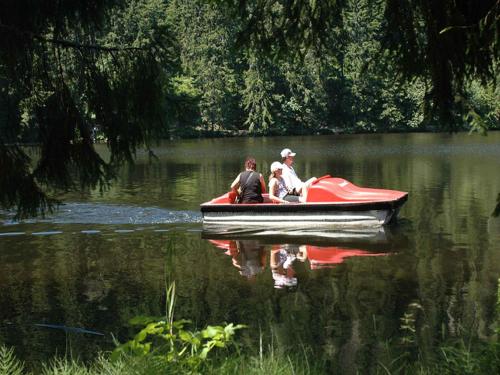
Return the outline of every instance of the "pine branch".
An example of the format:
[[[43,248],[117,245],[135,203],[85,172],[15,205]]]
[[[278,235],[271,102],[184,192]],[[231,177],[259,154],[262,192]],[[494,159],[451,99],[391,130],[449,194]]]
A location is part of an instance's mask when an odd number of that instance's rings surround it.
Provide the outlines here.
[[[114,46],[105,46],[97,44],[83,44],[73,41],[66,40],[62,39],[53,38],[49,38],[29,32],[20,30],[14,27],[6,25],[0,23],[0,28],[8,31],[31,39],[53,44],[57,45],[64,48],[69,48],[81,50],[91,50],[105,52],[115,52],[138,51],[148,51],[151,49],[148,47],[134,47],[128,46],[124,47]]]

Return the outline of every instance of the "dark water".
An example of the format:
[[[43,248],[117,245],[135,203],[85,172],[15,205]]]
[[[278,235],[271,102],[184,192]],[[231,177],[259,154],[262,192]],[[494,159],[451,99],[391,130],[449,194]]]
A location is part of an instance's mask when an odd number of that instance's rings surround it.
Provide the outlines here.
[[[84,359],[92,357],[96,350],[112,348],[112,335],[123,339],[131,332],[126,322],[135,315],[160,315],[164,310],[166,281],[175,279],[177,291],[176,317],[191,319],[197,325],[226,322],[249,324],[245,340],[255,340],[261,331],[283,347],[309,346],[314,356],[329,360],[336,372],[362,371],[377,364],[381,346],[401,347],[402,343],[430,357],[438,344],[451,339],[486,340],[494,334],[500,267],[500,218],[491,217],[500,189],[500,132],[485,137],[460,134],[369,135],[175,141],[156,148],[157,161],[150,164],[143,154],[134,166],[123,168],[118,181],[102,196],[98,191],[68,194],[59,212],[50,217],[17,223],[5,211],[0,218],[0,342],[14,346],[18,354],[29,363],[67,352]],[[241,236],[223,239],[202,233],[199,204],[225,192],[247,155],[254,155],[264,176],[284,146],[297,152],[296,169],[302,178],[330,174],[348,179],[359,186],[391,188],[410,192],[409,199],[401,212],[398,226],[374,231],[281,234],[271,231],[259,237]]]

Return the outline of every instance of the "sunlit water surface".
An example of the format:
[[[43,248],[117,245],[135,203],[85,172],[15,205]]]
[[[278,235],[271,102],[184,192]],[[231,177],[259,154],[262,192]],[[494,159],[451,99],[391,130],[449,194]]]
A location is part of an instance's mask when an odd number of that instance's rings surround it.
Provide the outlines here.
[[[97,350],[113,348],[112,336],[125,340],[132,333],[126,322],[135,315],[161,315],[164,311],[166,280],[175,280],[177,287],[176,317],[190,319],[197,325],[226,322],[245,323],[250,327],[243,334],[256,341],[261,331],[286,347],[294,348],[298,343],[312,348],[315,357],[328,360],[334,372],[347,373],[374,368],[380,345],[397,345],[410,335],[418,350],[430,352],[443,340],[469,337],[485,341],[493,335],[500,269],[500,218],[491,217],[500,189],[500,132],[483,136],[460,134],[360,135],[275,138],[195,140],[167,142],[154,149],[158,160],[151,163],[142,154],[135,165],[122,168],[118,179],[107,193],[85,192],[67,194],[59,211],[46,217],[17,222],[8,211],[0,214],[0,341],[14,347],[19,356],[30,364],[58,353],[91,359]],[[285,146],[297,151],[296,170],[303,178],[328,174],[345,178],[360,186],[390,188],[409,192],[409,199],[400,213],[400,224],[386,229],[344,231],[300,230],[284,233],[273,229],[256,233],[244,232],[223,238],[202,232],[199,204],[227,191],[247,155],[253,155],[267,180],[269,167]]]

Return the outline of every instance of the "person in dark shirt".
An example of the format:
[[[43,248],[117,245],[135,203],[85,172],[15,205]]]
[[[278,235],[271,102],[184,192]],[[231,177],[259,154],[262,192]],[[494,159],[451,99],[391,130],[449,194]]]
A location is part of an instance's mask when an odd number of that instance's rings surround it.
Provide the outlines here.
[[[240,173],[236,178],[231,185],[231,189],[239,195],[239,203],[262,203],[264,200],[262,194],[266,192],[265,182],[262,174],[256,172],[256,162],[254,158],[248,157],[245,162],[245,171]]]

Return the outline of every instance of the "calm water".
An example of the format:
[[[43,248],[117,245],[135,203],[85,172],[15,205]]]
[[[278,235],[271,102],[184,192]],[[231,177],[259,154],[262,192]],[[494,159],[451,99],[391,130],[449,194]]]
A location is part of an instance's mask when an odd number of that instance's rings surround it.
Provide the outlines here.
[[[491,217],[500,189],[500,132],[487,137],[449,134],[369,135],[175,141],[156,148],[157,161],[150,164],[145,156],[140,154],[136,165],[124,168],[110,191],[68,194],[59,212],[50,217],[17,223],[5,212],[0,215],[0,341],[15,347],[18,354],[30,363],[63,352],[90,359],[96,350],[112,348],[112,336],[126,339],[131,331],[126,322],[135,315],[160,315],[164,309],[166,280],[177,281],[177,318],[189,318],[196,324],[231,322],[249,324],[244,340],[257,340],[260,331],[283,347],[297,348],[297,342],[311,348],[313,355],[330,361],[333,370],[340,373],[366,369],[377,363],[380,346],[404,344],[429,356],[442,340],[469,338],[486,341],[493,334],[500,273],[500,218]],[[303,178],[328,174],[340,176],[362,186],[391,188],[410,192],[409,199],[401,212],[399,225],[383,230],[352,233],[332,232],[325,238],[313,233],[222,239],[202,233],[199,204],[227,191],[247,155],[255,156],[267,179],[269,167],[285,146],[297,152],[296,169]]]

